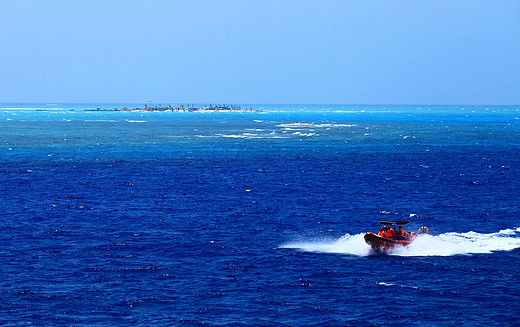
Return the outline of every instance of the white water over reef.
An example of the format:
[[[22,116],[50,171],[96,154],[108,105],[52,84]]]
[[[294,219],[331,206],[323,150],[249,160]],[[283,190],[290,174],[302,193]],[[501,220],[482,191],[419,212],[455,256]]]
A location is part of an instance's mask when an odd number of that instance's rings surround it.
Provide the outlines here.
[[[491,233],[487,234],[474,232],[459,233],[453,232],[441,234],[436,236],[428,235],[424,235],[419,237],[409,246],[397,249],[390,255],[405,256],[442,256],[465,255],[483,253],[491,253],[495,251],[509,251],[520,247],[520,228],[502,230],[496,233]],[[330,253],[348,254],[360,256],[367,256],[376,253],[364,242],[364,233],[353,235],[347,234],[336,240],[297,242],[292,242],[282,245],[281,248],[291,248],[298,249],[309,252]]]

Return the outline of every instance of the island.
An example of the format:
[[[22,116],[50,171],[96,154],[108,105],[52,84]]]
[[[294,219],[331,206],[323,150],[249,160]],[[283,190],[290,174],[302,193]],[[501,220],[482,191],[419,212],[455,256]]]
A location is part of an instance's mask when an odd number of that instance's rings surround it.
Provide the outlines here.
[[[85,109],[85,111],[135,111],[164,112],[168,111],[183,112],[194,112],[207,111],[230,112],[259,112],[262,110],[256,110],[251,107],[248,109],[244,109],[240,106],[230,105],[220,105],[196,106],[192,105],[170,106],[172,105],[162,106],[161,104],[154,106],[149,106],[145,104],[142,108],[138,107],[134,108],[125,107],[121,108],[107,108]]]

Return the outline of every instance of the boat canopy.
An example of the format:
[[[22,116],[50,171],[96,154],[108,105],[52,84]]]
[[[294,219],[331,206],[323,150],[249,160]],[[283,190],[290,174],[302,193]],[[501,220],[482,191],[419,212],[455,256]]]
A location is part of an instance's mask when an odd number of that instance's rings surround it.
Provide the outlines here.
[[[411,221],[407,220],[405,221],[380,221],[379,223],[383,225],[390,225],[394,224],[399,225],[405,225],[409,223]]]

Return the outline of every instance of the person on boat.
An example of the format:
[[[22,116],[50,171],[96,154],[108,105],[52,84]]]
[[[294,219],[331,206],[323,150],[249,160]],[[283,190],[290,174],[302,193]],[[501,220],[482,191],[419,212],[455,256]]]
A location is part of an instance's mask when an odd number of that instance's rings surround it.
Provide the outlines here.
[[[407,233],[404,230],[400,224],[398,227],[398,229],[396,235],[396,239],[399,240],[404,240],[409,239],[409,237]]]
[[[387,226],[382,226],[379,231],[378,234],[378,236],[383,237],[385,237],[387,230]]]
[[[388,227],[386,232],[385,237],[389,239],[395,239],[396,235],[396,232],[390,227]]]

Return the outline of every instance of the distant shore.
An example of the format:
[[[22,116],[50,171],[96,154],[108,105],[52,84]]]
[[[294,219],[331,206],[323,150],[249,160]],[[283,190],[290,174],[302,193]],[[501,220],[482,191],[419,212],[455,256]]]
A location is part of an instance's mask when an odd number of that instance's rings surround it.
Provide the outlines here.
[[[143,108],[139,107],[131,108],[127,107],[119,108],[104,108],[88,109],[84,109],[84,111],[134,111],[165,112],[169,111],[178,112],[198,112],[202,111],[221,112],[259,112],[262,110],[257,110],[250,107],[249,109],[245,109],[239,106],[229,105],[223,105],[195,106],[191,105],[183,106],[185,105],[173,107],[171,105],[165,106],[157,105],[159,106],[151,106],[145,105]]]

